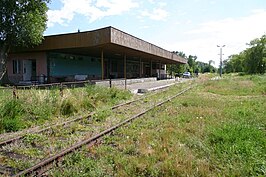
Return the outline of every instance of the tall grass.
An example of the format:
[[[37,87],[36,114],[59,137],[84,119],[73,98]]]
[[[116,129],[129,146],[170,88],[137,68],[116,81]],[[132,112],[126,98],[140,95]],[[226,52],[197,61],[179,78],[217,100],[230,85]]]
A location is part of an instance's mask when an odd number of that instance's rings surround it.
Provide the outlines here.
[[[85,148],[81,151],[69,156],[65,158],[60,169],[56,168],[51,173],[52,176],[266,176],[266,109],[265,84],[266,76],[227,76],[220,80],[208,81],[196,88],[147,114],[141,119],[136,120],[132,124],[117,131],[111,136],[103,139],[103,144],[89,149]]]
[[[85,86],[87,87],[79,88],[65,89],[62,97],[58,88],[53,88],[49,90],[29,89],[31,90],[17,90],[18,99],[14,99],[12,96],[12,90],[0,90],[0,97],[2,98],[0,101],[0,133],[6,132],[17,131],[29,127],[36,125],[40,125],[46,122],[51,120],[55,121],[59,117],[67,117],[72,116],[78,114],[87,114],[98,109],[102,109],[104,107],[109,107],[122,101],[128,99],[132,96],[128,91],[120,90],[113,88],[110,89],[98,86],[90,85]]]
[[[24,126],[21,120],[20,116],[24,114],[25,114],[25,110],[21,101],[13,100],[8,100],[0,109],[0,116],[1,120],[0,125],[0,130],[12,131],[16,131],[20,129]]]

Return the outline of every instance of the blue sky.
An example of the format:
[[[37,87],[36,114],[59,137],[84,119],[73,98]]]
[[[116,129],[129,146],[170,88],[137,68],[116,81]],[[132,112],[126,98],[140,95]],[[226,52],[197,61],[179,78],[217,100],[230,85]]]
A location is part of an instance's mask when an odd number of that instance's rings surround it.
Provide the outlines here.
[[[144,0],[140,1],[134,0],[52,0],[49,5],[48,18],[48,27],[44,34],[47,35],[75,32],[79,29],[82,31],[88,31],[108,26],[112,26],[140,38],[157,45],[169,51],[182,51],[189,55],[197,55],[199,61],[207,62],[214,59],[216,67],[219,63],[219,49],[216,45],[227,45],[223,50],[224,54],[223,59],[227,59],[229,55],[237,53],[243,50],[247,47],[246,43],[255,38],[261,37],[266,31],[266,0],[170,0]]]

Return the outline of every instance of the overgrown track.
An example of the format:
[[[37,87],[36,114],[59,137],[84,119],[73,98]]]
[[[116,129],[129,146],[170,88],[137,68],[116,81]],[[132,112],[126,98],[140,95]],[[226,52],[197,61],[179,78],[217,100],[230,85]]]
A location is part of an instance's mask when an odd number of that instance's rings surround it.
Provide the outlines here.
[[[141,99],[136,100],[112,107],[114,114],[109,116],[104,121],[98,120],[94,121],[81,118],[77,118],[81,121],[75,121],[75,120],[68,124],[57,125],[54,127],[50,127],[43,130],[36,135],[22,137],[12,142],[1,147],[0,154],[0,160],[7,163],[4,165],[0,165],[0,172],[5,175],[23,176],[32,175],[40,175],[56,163],[64,156],[72,152],[86,144],[92,144],[105,135],[128,123],[149,111],[184,93],[193,87],[192,86],[166,99],[154,101],[154,100]],[[16,162],[17,164],[10,168],[10,166]],[[33,154],[28,152],[29,148]],[[27,163],[20,162],[25,160]],[[126,113],[126,116],[120,116]],[[44,157],[51,156],[48,158]],[[33,140],[37,139],[37,141]]]
[[[35,145],[39,143],[34,140],[40,141],[38,139],[38,135],[44,135],[48,139],[55,139],[60,142],[64,140],[64,138],[66,142],[69,138],[63,137],[63,138],[58,135],[56,135],[60,129],[73,129],[73,126],[87,126],[91,128],[85,129],[81,131],[77,130],[71,130],[71,132],[66,132],[62,130],[66,135],[60,135],[62,136],[67,136],[72,134],[75,132],[81,132],[82,138],[75,138],[75,142],[86,136],[90,136],[97,131],[93,131],[93,127],[95,130],[99,129],[98,131],[107,127],[110,126],[108,123],[103,126],[95,126],[93,122],[94,116],[99,113],[97,111],[89,114],[89,115],[68,120],[64,122],[51,125],[44,128],[36,127],[32,130],[30,129],[10,138],[5,139],[4,141],[0,142],[0,174],[8,174],[12,175],[24,168],[30,166],[24,162],[19,161],[30,161],[31,157],[26,156],[34,156],[28,152],[24,150],[28,148],[36,151],[47,151],[47,147],[43,147],[43,145]],[[116,112],[116,110],[122,107],[127,107],[128,110],[130,107],[134,107],[134,103],[139,102],[142,104],[144,99],[155,95],[160,94],[168,89],[164,89],[156,93],[156,92],[128,102],[116,105],[109,109]],[[44,155],[39,159],[42,159],[53,154],[57,153],[56,149],[62,150],[59,148],[55,148],[49,144],[51,150],[50,150]],[[31,163],[35,163],[36,159],[29,162]],[[93,132],[90,134],[84,134],[87,132]],[[120,121],[124,119],[118,119],[115,121]],[[124,113],[121,110],[117,112]],[[72,144],[70,144],[64,143],[68,146]],[[53,142],[51,140],[50,144]],[[58,146],[57,144],[54,146]]]
[[[69,124],[73,122],[81,121],[82,120],[91,118],[96,112],[95,111],[90,113],[86,116],[83,116],[76,118],[71,119],[63,122],[50,125],[44,128],[41,128],[37,127],[33,130],[29,130],[25,132],[27,133],[22,133],[16,136],[14,136],[10,138],[0,141],[0,148],[15,141],[22,139],[25,135],[30,134],[35,134],[44,132],[49,130],[50,129],[54,128],[58,126],[64,126]],[[145,96],[142,97],[134,100],[128,101],[124,103],[119,104],[112,107],[111,106],[111,110],[114,110],[124,106],[132,104],[139,101],[143,100],[148,97],[153,96],[159,92],[155,92],[155,93]],[[161,93],[167,90],[159,89],[161,90],[160,94]],[[1,173],[1,169],[0,167],[0,171]]]

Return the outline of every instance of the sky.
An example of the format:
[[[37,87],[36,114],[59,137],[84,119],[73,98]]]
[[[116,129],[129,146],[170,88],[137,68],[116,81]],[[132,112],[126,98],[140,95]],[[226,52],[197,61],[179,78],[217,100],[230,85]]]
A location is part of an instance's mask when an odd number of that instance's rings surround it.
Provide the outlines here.
[[[226,46],[222,48],[223,54],[223,60],[228,58],[230,55],[239,53],[248,47],[247,43],[256,38],[259,38],[266,33],[266,0],[140,0],[52,0],[49,4],[48,19],[47,28],[44,35],[60,34],[81,31],[88,31],[109,26],[111,26],[170,51],[181,51],[187,55],[197,55],[197,61],[207,62],[211,60],[215,61],[215,66],[219,65],[220,58],[219,54],[221,49],[217,45]]]

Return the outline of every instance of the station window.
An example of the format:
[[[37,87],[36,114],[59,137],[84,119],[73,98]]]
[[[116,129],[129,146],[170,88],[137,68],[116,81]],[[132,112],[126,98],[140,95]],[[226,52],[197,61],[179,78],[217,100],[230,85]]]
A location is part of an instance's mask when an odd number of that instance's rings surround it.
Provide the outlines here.
[[[116,61],[114,61],[110,64],[112,65],[111,71],[112,69],[112,72],[117,72],[118,68],[117,70],[118,67],[116,66],[118,65]]]
[[[20,74],[21,72],[21,61],[19,60],[13,60],[13,74]]]

